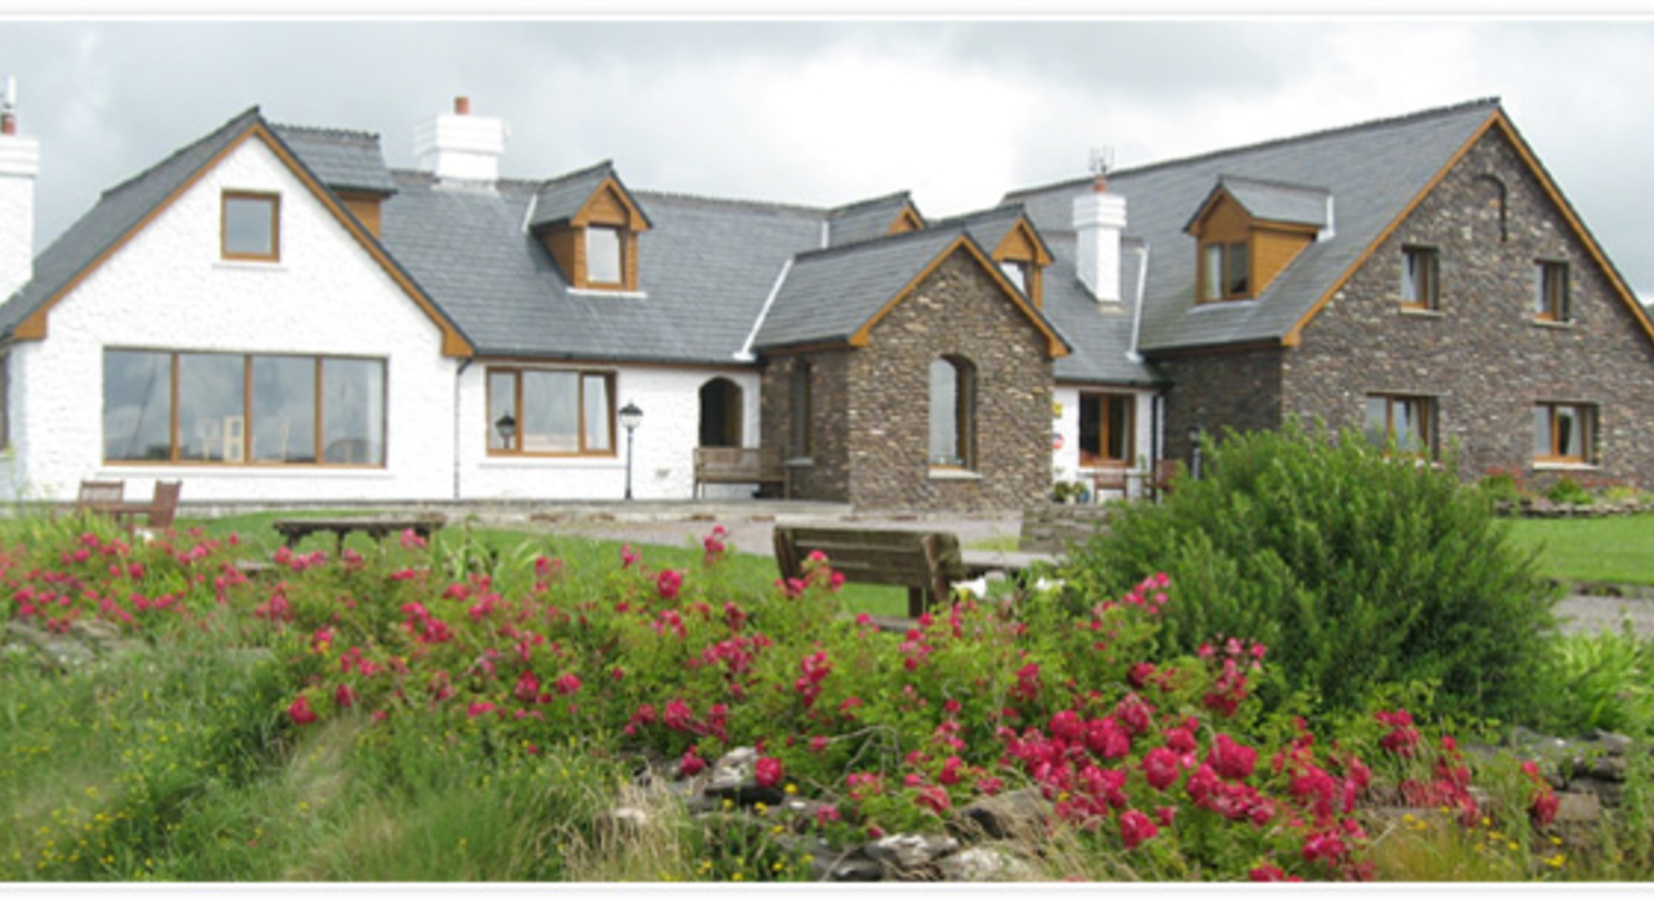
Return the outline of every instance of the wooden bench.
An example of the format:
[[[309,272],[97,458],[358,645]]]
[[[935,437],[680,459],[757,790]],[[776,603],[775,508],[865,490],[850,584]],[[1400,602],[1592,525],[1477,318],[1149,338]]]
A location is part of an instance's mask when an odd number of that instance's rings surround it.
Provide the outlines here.
[[[790,495],[786,469],[782,464],[778,448],[696,447],[694,451],[694,495],[698,500],[703,494],[703,486],[709,484],[755,484],[761,487],[770,484],[783,485],[783,497]]]
[[[782,579],[803,578],[805,560],[816,550],[825,555],[831,568],[850,582],[889,585],[909,588],[908,616],[918,618],[930,604],[949,598],[952,584],[965,579],[966,573],[957,537],[949,532],[777,526],[774,531],[775,551]]]
[[[124,502],[124,480],[105,481],[101,480],[83,480],[80,484],[74,511],[78,513],[103,513],[113,506]]]

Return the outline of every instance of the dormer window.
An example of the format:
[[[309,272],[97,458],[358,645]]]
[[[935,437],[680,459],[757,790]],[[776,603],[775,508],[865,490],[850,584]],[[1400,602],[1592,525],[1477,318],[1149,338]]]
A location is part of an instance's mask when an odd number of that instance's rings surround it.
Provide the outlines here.
[[[1248,242],[1243,241],[1203,244],[1201,256],[1202,301],[1216,301],[1246,298],[1250,296],[1250,255]]]
[[[279,225],[280,198],[278,194],[235,191],[225,191],[222,196],[221,221],[221,259],[277,262],[280,256]]]
[[[646,216],[606,163],[545,184],[533,202],[530,227],[555,260],[569,287],[577,291],[638,293],[639,289],[639,235],[652,226]]]
[[[622,232],[619,228],[600,226],[589,226],[585,229],[586,279],[589,285],[621,285],[624,273]]]
[[[1026,294],[1028,290],[1027,277],[1027,264],[1020,261],[1003,261],[999,264],[1003,274],[1020,290]]]

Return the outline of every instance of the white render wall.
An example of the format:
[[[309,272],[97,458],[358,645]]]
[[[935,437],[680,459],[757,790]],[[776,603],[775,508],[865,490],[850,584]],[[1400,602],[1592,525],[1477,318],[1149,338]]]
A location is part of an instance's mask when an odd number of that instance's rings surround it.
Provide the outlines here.
[[[147,497],[153,479],[182,479],[187,500],[447,499],[453,495],[453,402],[457,360],[442,357],[440,330],[261,141],[250,138],[199,180],[51,310],[45,341],[20,343],[12,349],[12,417],[17,492],[28,497],[72,497],[81,478],[125,478],[128,496]],[[386,465],[382,470],[306,466],[105,464],[102,459],[102,356],[104,348],[360,356],[386,359]],[[225,262],[220,257],[220,196],[224,189],[280,192],[280,262]]]
[[[1144,475],[1144,479],[1132,479],[1131,487],[1134,493],[1152,470],[1153,462],[1150,457],[1154,443],[1152,405],[1155,391],[1122,387],[1088,387],[1083,389],[1072,385],[1057,385],[1054,391],[1055,402],[1061,407],[1061,415],[1053,418],[1054,432],[1062,437],[1062,448],[1053,450],[1053,478],[1062,481],[1081,480],[1090,488],[1093,469],[1081,469],[1079,458],[1079,410],[1081,393],[1132,394],[1136,396],[1134,445],[1136,461],[1130,470]]]
[[[634,434],[632,487],[634,499],[689,499],[693,494],[693,450],[699,441],[699,390],[707,381],[723,376],[742,388],[743,446],[759,446],[759,377],[757,371],[678,370],[648,366],[607,366],[595,364],[535,365],[512,362],[511,367],[615,373],[615,409],[632,402],[644,413]],[[626,458],[626,431],[616,422],[613,457],[578,457],[488,456],[487,447],[489,423],[486,393],[487,361],[477,360],[460,376],[457,432],[460,436],[461,499],[615,500],[624,497]],[[707,498],[750,496],[751,488],[713,485],[706,489]]]

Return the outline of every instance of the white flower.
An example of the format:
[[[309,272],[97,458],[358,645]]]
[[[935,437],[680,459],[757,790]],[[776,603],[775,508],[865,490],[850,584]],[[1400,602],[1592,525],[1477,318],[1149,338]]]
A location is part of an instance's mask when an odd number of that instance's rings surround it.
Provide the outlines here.
[[[987,577],[982,576],[973,581],[959,582],[951,585],[954,592],[978,598],[986,598],[988,593]]]

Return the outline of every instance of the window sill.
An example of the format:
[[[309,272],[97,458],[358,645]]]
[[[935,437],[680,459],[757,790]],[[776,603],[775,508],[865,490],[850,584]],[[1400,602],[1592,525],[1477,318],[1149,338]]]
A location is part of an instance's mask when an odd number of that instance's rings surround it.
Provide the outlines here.
[[[1399,315],[1433,319],[1439,319],[1444,317],[1443,311],[1438,308],[1416,307],[1411,307],[1403,305],[1398,308]]]
[[[608,455],[564,455],[490,454],[479,462],[479,466],[485,468],[585,468],[592,469],[615,468],[624,468],[625,464],[619,457]]]
[[[1197,300],[1190,312],[1196,312],[1209,309],[1223,309],[1255,306],[1259,298],[1251,297],[1238,297],[1231,299]]]
[[[1575,326],[1575,322],[1572,320],[1559,321],[1536,318],[1530,321],[1534,326],[1542,328],[1551,329],[1572,330]]]
[[[1536,461],[1533,465],[1534,471],[1566,471],[1579,472],[1600,470],[1600,465],[1593,463],[1554,461]]]
[[[300,479],[331,478],[391,478],[395,475],[386,466],[334,464],[259,464],[213,463],[175,464],[136,461],[132,463],[106,461],[96,477],[113,479],[154,477],[170,479],[183,478],[294,478]]]
[[[983,478],[979,473],[968,469],[945,467],[931,467],[928,472],[929,480],[946,481],[979,481]]]
[[[583,288],[569,287],[566,292],[571,296],[586,297],[616,298],[642,300],[647,299],[647,293],[642,291],[629,291],[618,288]]]
[[[240,271],[252,271],[274,273],[288,271],[288,267],[279,260],[233,259],[218,258],[212,262],[213,268]]]
[[[784,460],[782,465],[787,468],[809,468],[814,467],[815,463],[813,457],[806,456],[804,457],[795,457]]]

